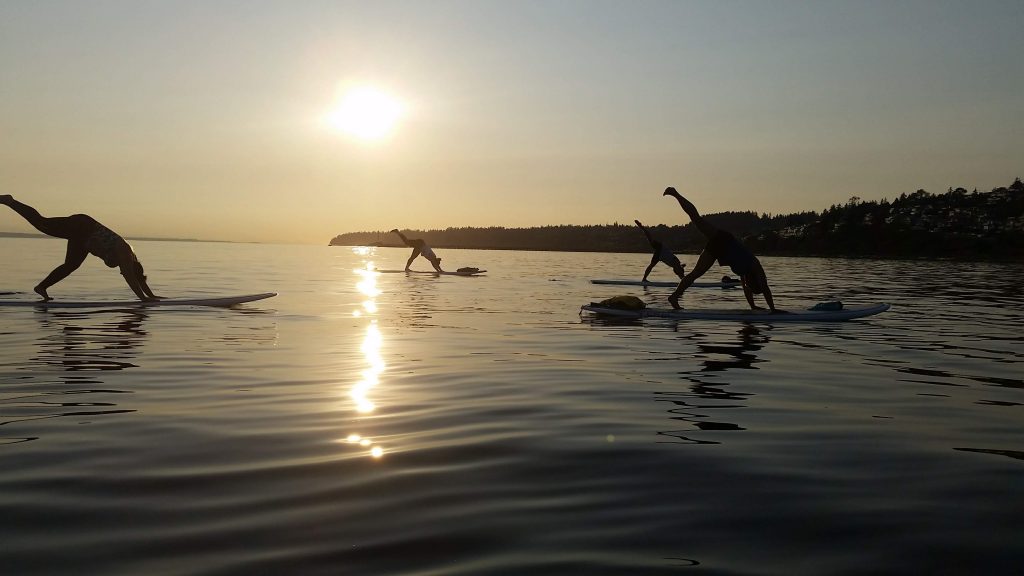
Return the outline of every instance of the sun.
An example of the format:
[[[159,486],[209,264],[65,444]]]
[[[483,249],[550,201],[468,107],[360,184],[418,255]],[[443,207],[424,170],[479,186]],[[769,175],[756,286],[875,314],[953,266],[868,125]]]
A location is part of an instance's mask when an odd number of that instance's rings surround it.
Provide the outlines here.
[[[327,122],[334,128],[364,141],[380,141],[391,134],[404,112],[404,107],[400,101],[388,93],[372,87],[364,86],[350,89],[340,97],[336,106],[327,116]]]

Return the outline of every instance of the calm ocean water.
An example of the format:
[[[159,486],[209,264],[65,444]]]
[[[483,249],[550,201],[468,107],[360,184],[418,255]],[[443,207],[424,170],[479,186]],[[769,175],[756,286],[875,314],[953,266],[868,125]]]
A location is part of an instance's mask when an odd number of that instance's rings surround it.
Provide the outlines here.
[[[869,319],[830,324],[599,321],[579,314],[579,305],[618,294],[636,294],[661,305],[669,290],[590,285],[587,279],[639,277],[647,255],[438,250],[447,267],[477,266],[491,271],[479,278],[366,274],[366,267],[401,268],[407,250],[168,242],[136,242],[155,292],[168,296],[276,291],[279,297],[233,309],[52,311],[0,308],[0,574],[359,574],[432,575],[605,574],[1020,574],[1024,568],[1024,267],[1018,265],[764,258],[780,307],[795,308],[837,298],[849,303],[890,302],[893,310]],[[27,291],[64,257],[61,240],[0,238],[0,291]],[[127,297],[131,294],[118,275],[94,259],[50,292],[59,299]],[[683,300],[686,307],[744,306],[742,292],[691,288]],[[661,266],[652,277],[669,279]]]

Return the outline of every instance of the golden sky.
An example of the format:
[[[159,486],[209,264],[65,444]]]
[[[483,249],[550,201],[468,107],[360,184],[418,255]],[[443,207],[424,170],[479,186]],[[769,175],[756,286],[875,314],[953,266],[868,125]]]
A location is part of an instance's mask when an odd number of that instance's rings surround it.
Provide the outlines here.
[[[12,1],[0,1],[0,193],[9,193],[49,215],[88,213],[123,235],[325,244],[338,232],[400,228],[626,223],[686,223],[686,217],[660,191],[673,184],[705,213],[736,209],[781,213],[823,209],[854,196],[875,200],[922,188],[938,193],[957,186],[987,190],[1023,175],[1024,65],[1019,45],[1024,6],[1019,0],[974,3],[920,2],[605,1],[257,2]],[[10,212],[0,214],[0,231],[30,231]]]

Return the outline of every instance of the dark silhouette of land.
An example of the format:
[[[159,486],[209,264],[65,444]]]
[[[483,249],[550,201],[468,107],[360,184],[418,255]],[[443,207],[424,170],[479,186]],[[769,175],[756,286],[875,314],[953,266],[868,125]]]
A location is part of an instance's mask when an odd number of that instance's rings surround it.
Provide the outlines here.
[[[892,201],[863,201],[855,196],[842,206],[834,205],[820,214],[816,221],[800,226],[763,230],[749,241],[749,246],[759,253],[840,256],[979,259],[1024,260],[1024,185],[1018,177],[1010,187],[1000,187],[986,193],[957,188],[935,196],[921,189],[909,195],[904,194]]]
[[[855,196],[843,205],[834,205],[820,213],[811,211],[784,215],[758,214],[754,212],[726,212],[704,215],[705,219],[716,227],[731,231],[756,253],[763,255],[1024,260],[1024,185],[1018,177],[1010,186],[982,192],[950,188],[946,193],[932,194],[923,190],[901,195],[894,200],[864,201]],[[435,247],[448,248],[555,251],[628,252],[650,252],[648,241],[633,225],[616,223],[601,225],[560,225],[529,228],[469,227],[409,231]],[[691,224],[673,226],[659,225],[649,227],[659,238],[678,253],[700,253],[706,242],[704,236]],[[384,231],[344,233],[332,239],[329,245],[402,247]]]
[[[246,243],[251,244],[259,242],[240,242],[228,240],[213,240],[190,238],[147,237],[125,236],[127,240],[142,241],[173,242],[221,243]],[[0,230],[0,237],[45,239],[52,238],[43,234],[35,233],[5,232]]]

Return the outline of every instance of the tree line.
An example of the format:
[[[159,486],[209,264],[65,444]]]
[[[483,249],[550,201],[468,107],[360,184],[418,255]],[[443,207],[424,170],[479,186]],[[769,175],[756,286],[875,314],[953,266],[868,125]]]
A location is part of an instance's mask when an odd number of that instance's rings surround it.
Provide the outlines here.
[[[922,189],[910,194],[905,193],[893,200],[865,201],[853,196],[845,205],[834,205],[821,213],[817,219],[802,226],[761,231],[746,242],[755,252],[768,254],[902,258],[938,258],[1024,260],[1024,186],[1018,177],[1009,187],[996,188],[986,194],[975,190],[969,193],[963,188],[950,189],[944,194],[932,194]]]
[[[740,237],[755,253],[769,255],[871,257],[884,258],[942,257],[1023,260],[1024,256],[1024,186],[1018,177],[1010,186],[997,188],[985,193],[958,188],[937,195],[922,190],[892,200],[864,201],[855,196],[842,205],[834,205],[820,213],[812,211],[781,215],[760,214],[753,212],[726,212],[704,215],[707,221]],[[633,224],[614,223],[601,225],[559,225],[524,228],[486,227],[457,227],[429,230],[402,230],[407,236],[423,239],[436,248],[621,252],[648,252],[650,247],[641,231]],[[707,241],[691,223],[671,226],[661,224],[649,226],[653,234],[678,253],[699,253]],[[403,246],[397,236],[384,231],[342,233],[331,240],[330,245]]]

